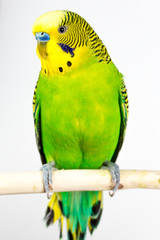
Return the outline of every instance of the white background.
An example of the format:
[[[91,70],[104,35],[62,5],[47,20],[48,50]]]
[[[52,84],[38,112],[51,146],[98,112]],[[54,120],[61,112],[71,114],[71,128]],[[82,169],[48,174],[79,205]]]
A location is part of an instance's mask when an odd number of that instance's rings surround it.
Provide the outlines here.
[[[40,68],[40,63],[36,55],[36,42],[31,30],[36,18],[46,12],[61,9],[65,9],[77,12],[88,21],[103,41],[114,63],[124,75],[129,97],[130,111],[127,131],[123,148],[118,159],[118,163],[121,169],[136,169],[159,170],[160,166],[160,45],[160,0],[133,0],[93,1],[51,0],[22,1],[1,0],[0,7],[0,172],[35,171],[40,169],[41,164],[35,141],[32,113],[32,97]],[[92,240],[105,239],[113,240],[117,239],[130,240],[150,239],[158,240],[160,236],[160,191],[152,190],[129,190],[117,192],[115,198],[110,198],[107,192],[104,193],[104,211],[100,225],[93,235]],[[5,240],[15,239],[19,240],[36,239],[58,239],[58,223],[47,229],[42,221],[47,202],[45,194],[32,195],[0,196],[0,239]],[[91,238],[88,233],[87,240]]]

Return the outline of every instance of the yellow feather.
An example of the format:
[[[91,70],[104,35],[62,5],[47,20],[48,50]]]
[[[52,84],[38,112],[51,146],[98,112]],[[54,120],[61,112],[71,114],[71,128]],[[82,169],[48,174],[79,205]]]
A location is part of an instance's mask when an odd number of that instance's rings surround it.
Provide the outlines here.
[[[54,214],[53,223],[56,222],[60,217],[61,219],[62,214],[61,213],[60,208],[58,204],[58,200],[57,195],[58,194],[54,193],[51,198],[51,199],[48,204],[48,207],[53,210]]]
[[[53,29],[56,29],[59,25],[63,18],[65,14],[65,11],[61,10],[57,11],[54,11],[46,13],[39,17],[37,19],[34,24],[32,28],[32,31],[35,36],[36,32],[45,32],[50,34],[52,33],[53,35]]]
[[[38,42],[37,47],[37,54],[41,61],[42,73],[52,77],[55,74],[63,75],[64,74],[69,73],[78,67],[83,67],[89,62],[94,62],[103,61],[110,62],[111,60],[105,47],[100,39],[88,23],[81,17],[77,14],[67,11],[54,11],[45,14],[38,18],[35,22],[32,29],[34,35],[39,32],[44,32],[50,35],[50,39],[47,43],[42,42]],[[73,58],[70,53],[63,51],[59,45],[59,43],[66,45],[68,44],[73,50],[75,56]],[[63,34],[58,31],[59,27],[65,24],[68,30]],[[73,67],[68,67],[66,63],[70,61]],[[58,70],[62,67],[63,71]]]

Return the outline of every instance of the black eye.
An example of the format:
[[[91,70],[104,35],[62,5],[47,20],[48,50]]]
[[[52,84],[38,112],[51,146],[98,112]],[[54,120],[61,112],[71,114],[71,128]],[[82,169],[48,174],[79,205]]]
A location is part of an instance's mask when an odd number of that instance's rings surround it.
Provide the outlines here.
[[[67,31],[67,27],[65,26],[61,26],[61,28],[60,26],[58,30],[59,32],[60,33],[65,33]]]

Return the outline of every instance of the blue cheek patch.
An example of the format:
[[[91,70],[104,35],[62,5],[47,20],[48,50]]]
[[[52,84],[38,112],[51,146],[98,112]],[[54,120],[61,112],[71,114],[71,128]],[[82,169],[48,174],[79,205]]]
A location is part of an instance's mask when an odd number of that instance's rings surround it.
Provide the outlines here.
[[[72,52],[76,49],[74,48],[72,48],[67,45],[62,43],[58,43],[59,47],[60,46],[64,52],[72,54],[71,55],[71,57],[74,57],[74,52]]]

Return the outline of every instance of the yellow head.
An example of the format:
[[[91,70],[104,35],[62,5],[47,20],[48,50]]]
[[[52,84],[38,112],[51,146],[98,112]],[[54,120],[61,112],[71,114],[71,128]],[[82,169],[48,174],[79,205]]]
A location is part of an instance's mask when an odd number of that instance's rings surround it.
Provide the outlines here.
[[[108,62],[111,61],[106,49],[102,42],[94,31],[88,23],[81,17],[77,14],[69,11],[54,11],[45,14],[38,18],[35,22],[33,26],[33,33],[36,37],[37,41],[37,53],[41,61],[42,71],[43,73],[52,76],[54,73],[59,74],[64,74],[76,68],[81,66],[86,63],[89,59],[93,61],[104,61]]]

